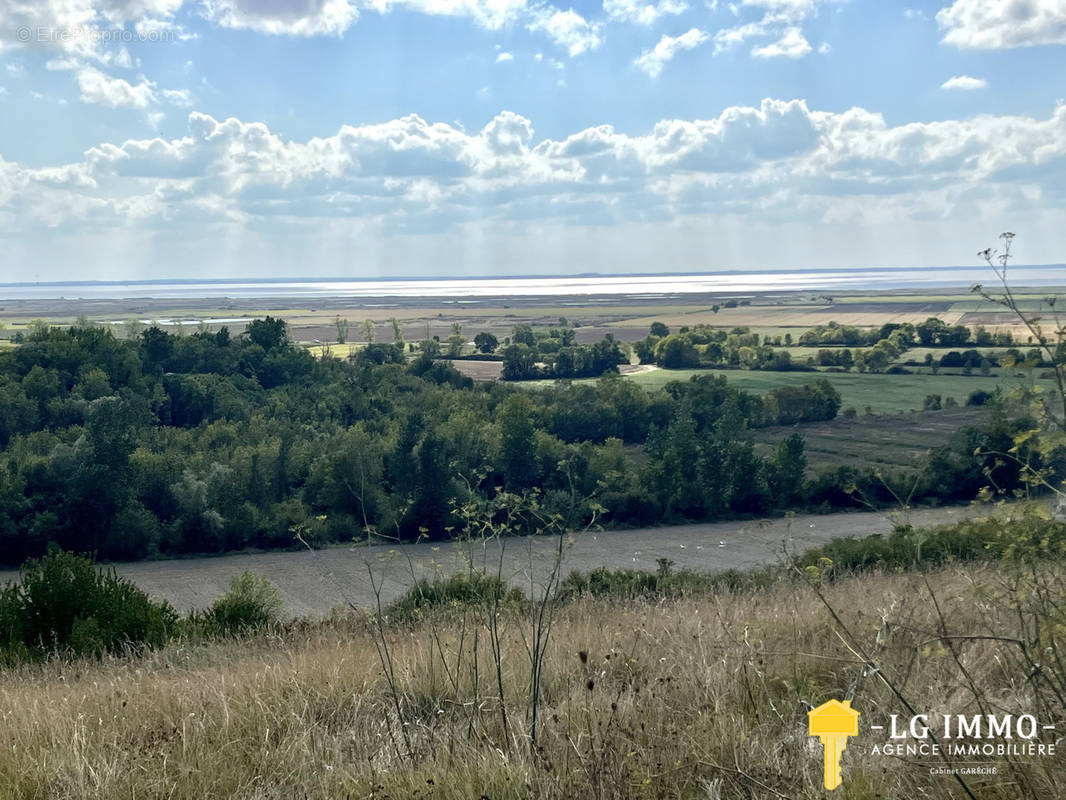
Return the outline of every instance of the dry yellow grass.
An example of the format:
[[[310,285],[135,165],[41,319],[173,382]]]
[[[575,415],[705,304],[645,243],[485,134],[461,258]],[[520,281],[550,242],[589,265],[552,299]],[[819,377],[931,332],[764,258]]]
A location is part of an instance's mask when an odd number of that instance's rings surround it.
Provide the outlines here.
[[[843,788],[833,795],[849,799],[965,796],[951,778],[929,775],[930,763],[869,755],[870,746],[884,740],[867,727],[903,710],[876,676],[865,676],[811,588],[784,580],[766,591],[664,602],[581,600],[562,608],[548,648],[540,740],[533,750],[527,733],[528,659],[522,616],[504,619],[503,679],[508,730],[503,725],[487,632],[476,624],[475,613],[454,609],[447,620],[390,628],[386,639],[395,665],[403,720],[397,719],[369,624],[355,616],[240,642],[174,645],[144,657],[0,671],[0,797],[7,798],[171,798],[175,800],[325,798],[823,798],[820,744],[806,735],[806,709],[852,689],[864,731],[845,750]],[[937,626],[922,579],[906,575],[856,577],[826,588],[830,601],[917,708],[939,713],[977,713],[970,690],[944,646],[921,644]],[[993,568],[933,574],[938,600],[952,628],[972,634],[1012,623],[986,592],[1000,577]],[[1061,797],[1065,788],[1061,757],[1012,766],[999,760],[999,775],[968,779],[979,798]],[[1000,711],[1033,711],[1024,675],[1011,673],[1003,646],[979,641],[962,648],[962,659]]]

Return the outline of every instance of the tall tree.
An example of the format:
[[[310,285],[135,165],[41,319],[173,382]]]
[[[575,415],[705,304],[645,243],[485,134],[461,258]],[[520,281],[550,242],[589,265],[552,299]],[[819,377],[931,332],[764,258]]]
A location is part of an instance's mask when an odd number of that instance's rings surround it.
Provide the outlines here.
[[[536,477],[536,461],[534,451],[534,427],[532,422],[533,404],[525,394],[510,395],[497,410],[497,421],[500,428],[500,463],[507,489],[513,491],[524,489],[532,485]]]

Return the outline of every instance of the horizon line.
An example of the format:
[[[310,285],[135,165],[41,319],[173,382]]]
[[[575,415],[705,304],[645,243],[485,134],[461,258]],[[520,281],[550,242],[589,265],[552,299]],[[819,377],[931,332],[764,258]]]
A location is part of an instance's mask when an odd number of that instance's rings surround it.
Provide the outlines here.
[[[982,265],[954,266],[877,267],[773,268],[748,270],[740,269],[708,271],[662,272],[587,272],[572,274],[547,274],[440,276],[357,277],[347,276],[300,277],[296,276],[270,277],[188,278],[154,278],[0,282],[0,287],[69,286],[110,286],[133,285],[259,283],[318,283],[339,282],[362,283],[384,282],[388,283],[407,282],[433,282],[490,280],[499,281],[541,279],[679,277],[732,276],[739,275],[805,273],[847,273],[883,271],[907,272],[932,270],[959,271],[988,268]],[[1014,264],[1010,269],[1041,269],[1066,268],[1066,263]]]

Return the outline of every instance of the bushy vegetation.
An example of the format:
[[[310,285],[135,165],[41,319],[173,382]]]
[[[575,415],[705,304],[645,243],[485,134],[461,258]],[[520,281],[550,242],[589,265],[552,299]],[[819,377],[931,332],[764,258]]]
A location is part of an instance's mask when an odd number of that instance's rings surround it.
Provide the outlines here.
[[[626,526],[771,513],[792,508],[834,508],[894,502],[906,479],[858,466],[829,471],[807,480],[801,439],[767,457],[754,452],[752,428],[834,418],[841,397],[824,378],[758,395],[737,389],[722,376],[700,375],[653,393],[611,374],[591,385],[563,382],[529,391],[501,383],[476,385],[426,348],[409,362],[398,344],[371,343],[350,359],[314,358],[290,344],[283,320],[253,320],[244,336],[230,336],[226,329],[180,337],[151,326],[130,340],[118,340],[109,329],[80,323],[66,330],[37,324],[16,348],[0,355],[0,560],[12,564],[44,554],[49,544],[114,560],[346,541],[375,532],[400,540],[443,539],[465,531],[454,509],[505,490],[519,494],[537,491],[548,513],[565,513],[573,525]],[[1009,449],[1013,423],[999,421],[987,430],[965,432],[954,446],[934,455],[929,476],[912,498],[970,499],[991,459],[973,453]],[[520,329],[508,347],[570,347],[563,327],[550,336]],[[1018,483],[1008,468],[995,466],[998,486],[1008,490]]]
[[[888,535],[875,534],[864,538],[843,537],[807,551],[795,560],[798,565],[807,567],[830,566],[833,574],[846,574],[870,569],[903,570],[922,568],[936,568],[952,562],[1010,559],[1023,561],[1042,558],[1059,558],[1066,550],[1066,523],[1030,508],[1023,513],[1012,516],[1009,522],[998,516],[972,519],[933,529],[916,529],[908,525],[902,525]]]
[[[0,663],[14,664],[54,657],[64,658],[122,653],[132,649],[160,647],[174,637],[238,636],[277,626],[282,620],[283,600],[275,587],[264,578],[247,571],[231,579],[229,590],[218,597],[207,611],[182,618],[168,602],[154,600],[127,579],[118,576],[112,568],[102,568],[84,556],[53,548],[41,559],[29,559],[21,566],[19,578],[0,589]]]
[[[281,595],[268,580],[248,571],[232,578],[228,591],[217,598],[204,616],[205,620],[214,631],[230,635],[262,629],[280,623],[283,606]]]
[[[730,570],[713,573],[705,573],[687,569],[675,570],[673,562],[667,559],[659,559],[656,571],[645,570],[597,568],[586,573],[572,571],[560,585],[559,594],[561,601],[567,602],[583,597],[627,599],[641,598],[655,600],[706,595],[723,590],[754,589],[771,584],[781,576],[779,570],[767,569],[746,571]]]
[[[107,652],[115,653],[132,646],[157,646],[163,644],[176,629],[178,615],[169,604],[152,600],[129,581],[118,577],[113,570],[101,570],[89,560],[74,554],[53,550],[40,559],[30,559],[22,565],[19,581],[0,589],[0,660],[13,661],[42,658],[51,655],[97,655]]]
[[[513,610],[522,607],[527,598],[522,590],[509,585],[499,577],[479,571],[471,571],[437,579],[422,578],[399,598],[391,603],[384,611],[386,617],[393,621],[408,621],[422,618],[426,615],[439,610],[447,611],[466,606],[486,605]]]
[[[780,338],[765,338],[745,327],[738,327],[728,330],[701,324],[691,328],[685,327],[674,333],[660,323],[652,324],[648,337],[634,344],[634,349],[641,362],[647,364],[653,363],[668,369],[684,369],[700,367],[726,367],[782,371],[797,370],[811,370],[810,366],[792,360],[790,352],[786,350],[774,350],[774,345],[781,345]]]
[[[597,377],[610,372],[617,372],[618,365],[630,362],[627,353],[611,334],[607,334],[600,342],[588,345],[575,344],[575,329],[569,327],[553,328],[546,331],[535,331],[530,325],[520,325],[515,330],[512,340],[501,352],[503,363],[502,376],[504,380],[526,380],[542,378],[566,379],[588,377]]]

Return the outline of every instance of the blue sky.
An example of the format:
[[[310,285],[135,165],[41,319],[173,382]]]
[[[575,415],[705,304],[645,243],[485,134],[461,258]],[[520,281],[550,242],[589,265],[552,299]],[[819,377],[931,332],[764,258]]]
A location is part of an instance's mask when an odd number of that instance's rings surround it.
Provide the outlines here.
[[[965,264],[1002,229],[1017,231],[1019,259],[1031,263],[1066,262],[1061,230],[1066,181],[1066,0],[912,0],[908,5],[872,0],[612,0],[555,5],[539,0],[52,0],[0,2],[0,281],[275,275],[460,275]]]

